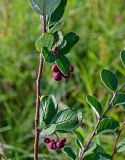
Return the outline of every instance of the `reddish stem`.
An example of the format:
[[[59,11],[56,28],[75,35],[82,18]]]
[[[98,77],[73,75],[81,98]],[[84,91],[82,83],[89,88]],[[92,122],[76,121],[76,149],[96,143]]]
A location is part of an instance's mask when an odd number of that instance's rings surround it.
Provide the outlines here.
[[[122,125],[121,129],[118,134],[116,138],[116,140],[113,148],[112,157],[113,158],[116,153],[117,143],[118,145],[119,140],[125,125],[125,119]]]
[[[38,129],[39,125],[39,119],[40,105],[40,83],[42,75],[43,65],[44,61],[42,56],[40,53],[40,62],[39,66],[38,75],[36,82],[36,107],[35,122],[35,135],[34,150],[34,160],[38,160],[38,151],[39,137],[39,127]]]
[[[96,131],[102,119],[102,116],[98,121],[98,122],[95,127],[93,131],[89,140],[85,146],[82,150],[81,157],[80,155],[79,160],[82,160],[82,158],[84,154],[89,146],[92,140],[96,134]]]
[[[112,107],[113,106],[112,103],[114,99],[120,92],[121,91],[125,88],[125,83],[124,83],[119,90],[118,90],[114,93],[113,94],[112,98],[108,105],[106,110],[100,118],[99,118],[97,123],[88,141],[84,148],[81,149],[81,153],[79,157],[79,160],[83,160],[82,159],[86,151],[94,137],[95,137],[96,133],[97,130],[99,125],[106,114]]]
[[[44,64],[44,60],[41,52],[40,57],[40,61],[39,65],[38,74],[36,82],[36,106],[35,121],[35,134],[34,149],[34,160],[38,160],[38,156],[39,144],[39,132],[40,134],[39,128],[39,124],[40,108],[40,84],[42,76],[43,68]],[[42,28],[43,32],[46,32],[46,16],[43,15],[42,18],[43,22],[42,20],[43,25],[42,23],[43,28],[43,30]]]

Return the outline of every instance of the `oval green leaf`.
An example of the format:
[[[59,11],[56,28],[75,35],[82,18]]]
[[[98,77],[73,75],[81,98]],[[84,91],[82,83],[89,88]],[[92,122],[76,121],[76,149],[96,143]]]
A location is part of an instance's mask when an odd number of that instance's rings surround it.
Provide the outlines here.
[[[56,101],[54,96],[52,95],[48,96],[44,96],[41,98],[40,105],[40,124],[44,123],[42,122],[44,121],[47,126],[51,121],[52,119],[56,114],[58,109],[58,105]]]
[[[68,59],[64,56],[56,56],[56,58],[55,62],[60,70],[64,75],[67,75],[69,72],[70,63]]]
[[[82,147],[84,143],[84,139],[82,135],[79,131],[78,132],[77,130],[73,132],[76,134],[78,140],[81,144]]]
[[[89,96],[89,94],[86,98],[86,99],[88,103],[92,108],[94,112],[95,112],[98,117],[102,114],[102,106],[100,102],[98,101],[96,97],[92,96]]]
[[[118,80],[114,73],[113,74],[110,70],[104,69],[101,71],[101,79],[104,85],[111,91],[115,91],[117,89],[118,85]]]
[[[86,151],[86,154],[90,154],[91,153],[96,149],[97,145],[95,142],[91,142],[88,147]]]
[[[98,133],[103,132],[104,133],[105,131],[105,133],[109,132],[113,132],[119,127],[119,123],[118,122],[114,120],[109,118],[106,118],[102,120],[99,125],[97,129],[97,134],[100,134]]]
[[[95,153],[105,153],[105,151],[103,147],[103,146],[97,144],[96,148],[92,151]]]
[[[80,148],[83,147],[78,139],[77,140],[76,138],[75,143],[78,148],[78,149],[82,149]]]
[[[40,132],[40,136],[43,137],[49,136],[50,135],[54,133],[56,129],[56,125],[54,124],[52,125],[46,129]]]
[[[119,94],[114,98],[113,103],[114,107],[116,105],[121,105],[125,104],[125,94]]]
[[[61,0],[29,0],[29,1],[31,4],[33,9],[37,14],[41,15],[45,14],[43,15],[49,15],[53,13],[58,6],[60,4]]]
[[[50,51],[54,42],[54,36],[52,34],[48,33],[45,33],[43,34],[37,39],[35,43],[35,48],[36,46],[37,51],[41,52],[44,47],[48,48],[49,52]]]
[[[74,150],[70,147],[66,147],[62,150],[67,154],[68,157],[74,160],[76,159],[76,154]]]
[[[49,33],[53,34],[58,31],[61,30],[62,26],[63,28],[64,22],[60,21],[56,23],[49,31]]]
[[[125,139],[124,139],[120,142],[119,143],[117,149],[118,154],[119,153],[125,151]]]
[[[59,5],[56,9],[52,14],[50,18],[50,23],[58,22],[62,17],[64,13],[67,2],[67,0],[61,0],[60,4]]]
[[[125,49],[121,51],[120,56],[121,61],[124,67],[125,67]]]
[[[112,157],[109,155],[105,153],[92,153],[88,155],[83,158],[83,160],[112,160]]]
[[[55,115],[51,122],[51,124],[56,124],[56,130],[59,131],[70,132],[76,129],[77,128],[78,128],[82,121],[82,113],[71,109],[68,109],[64,110],[60,112]]]
[[[121,105],[120,106],[123,111],[125,111],[125,104]]]
[[[42,50],[43,57],[46,62],[53,63],[55,60],[55,55],[51,52],[47,49],[49,48],[44,47]]]
[[[71,32],[67,34],[64,36],[64,39],[60,47],[60,51],[59,49],[60,54],[64,55],[68,53],[69,53],[72,48],[79,40],[79,35],[78,37],[75,33]]]

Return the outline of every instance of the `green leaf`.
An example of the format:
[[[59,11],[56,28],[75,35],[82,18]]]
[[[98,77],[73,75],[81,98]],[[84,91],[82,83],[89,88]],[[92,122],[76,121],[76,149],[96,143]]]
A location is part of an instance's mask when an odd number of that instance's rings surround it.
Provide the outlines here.
[[[125,104],[125,94],[119,94],[114,98],[113,103],[114,107],[116,105],[121,105]]]
[[[64,55],[70,52],[71,48],[78,42],[79,38],[80,37],[75,34],[76,33],[71,32],[67,34],[64,36],[64,39],[60,47],[60,51],[59,49],[60,54]]]
[[[104,69],[101,71],[101,79],[104,85],[111,91],[115,91],[117,88],[118,84],[118,80],[114,73],[113,74],[110,70]]]
[[[58,6],[60,4],[61,0],[29,0],[29,1],[31,4],[33,9],[37,14],[41,15],[45,14],[43,15],[49,15],[53,13]]]
[[[123,109],[124,112],[125,110],[125,104],[119,106]]]
[[[118,144],[117,151],[119,153],[125,151],[125,139],[124,139]]]
[[[55,62],[62,73],[66,75],[67,74],[69,73],[70,62],[69,61],[65,56],[56,56],[56,61]]]
[[[95,150],[97,146],[98,145],[94,142],[91,142],[88,147],[86,151],[86,154],[89,154],[93,152],[93,150]]]
[[[56,130],[59,131],[69,132],[75,130],[77,128],[78,128],[82,121],[82,113],[71,109],[67,109],[62,111],[61,111],[55,115],[51,122],[51,124],[56,124]]]
[[[63,28],[64,22],[60,21],[56,23],[49,31],[49,33],[52,33],[53,34],[58,31],[61,30],[62,26]]]
[[[57,22],[61,19],[64,13],[67,2],[67,0],[61,0],[60,4],[59,5],[56,9],[52,14],[50,18],[50,23]]]
[[[88,95],[86,98],[88,103],[92,108],[98,117],[102,114],[102,106],[100,102],[95,98],[97,97],[91,96]]]
[[[77,139],[76,138],[75,142],[78,148],[81,149],[82,146],[79,140]]]
[[[48,136],[54,133],[56,129],[56,124],[52,124],[51,126],[44,130],[40,132],[40,136],[43,137]]]
[[[95,149],[92,151],[95,153],[105,153],[105,151],[103,147],[97,144]]]
[[[45,47],[49,49],[47,50],[51,50],[52,46],[54,42],[54,36],[52,34],[48,33],[45,33],[41,35],[36,41],[35,46],[37,50],[37,51],[41,52],[41,50]]]
[[[125,50],[122,50],[120,56],[121,61],[124,67],[125,67]]]
[[[54,39],[55,37],[54,42],[55,46],[54,44],[53,48],[59,46],[62,42],[64,37],[63,36],[62,32],[61,31],[57,31],[59,32],[54,33]]]
[[[88,155],[83,158],[83,160],[112,160],[112,157],[109,155],[105,153],[92,153]]]
[[[45,128],[46,127],[46,123],[44,122],[42,118],[40,118],[40,121],[39,128]]]
[[[99,125],[97,129],[97,134],[99,134],[101,132],[110,132],[114,131],[119,127],[119,123],[118,122],[114,120],[109,118],[106,118],[102,120]]]
[[[44,60],[47,62],[52,63],[55,61],[55,55],[51,52],[47,49],[49,48],[44,47],[42,51]]]
[[[74,132],[76,135],[78,139],[78,140],[81,144],[82,146],[84,143],[84,139],[82,135],[79,131],[75,130],[77,131],[74,131]]]
[[[74,150],[70,147],[66,147],[62,150],[67,154],[67,156],[74,160],[76,159],[76,154]]]
[[[52,95],[48,96],[44,96],[41,98],[40,105],[40,124],[44,121],[46,124],[47,125],[51,122],[52,118],[56,115],[58,109],[58,105],[56,101],[54,96]]]

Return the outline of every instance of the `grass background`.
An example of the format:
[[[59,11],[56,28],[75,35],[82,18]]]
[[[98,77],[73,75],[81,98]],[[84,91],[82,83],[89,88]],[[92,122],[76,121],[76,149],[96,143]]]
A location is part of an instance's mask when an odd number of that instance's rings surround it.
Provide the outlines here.
[[[119,84],[122,84],[125,80],[125,71],[120,62],[119,55],[120,51],[125,45],[125,0],[69,0],[64,17],[65,26],[62,33],[66,33],[72,31],[77,33],[80,37],[80,41],[71,52],[69,56],[71,62],[75,67],[75,73],[68,82],[64,81],[57,83],[52,79],[52,72],[50,71],[51,65],[47,64],[45,66],[42,82],[41,81],[42,94],[54,94],[59,102],[64,106],[61,102],[65,103],[68,107],[79,109],[84,113],[83,126],[80,130],[85,138],[88,138],[93,129],[96,119],[86,102],[85,95],[89,94],[97,96],[105,108],[106,105],[111,96],[111,95],[101,83],[99,75],[102,68],[104,67],[112,69],[116,73],[119,78]],[[33,159],[33,145],[34,139],[33,134],[35,103],[35,90],[36,70],[38,69],[39,55],[35,50],[34,43],[37,37],[39,37],[41,33],[41,26],[39,17],[32,10],[28,1],[29,0],[1,0],[0,3],[0,154],[5,156],[9,160],[28,160]],[[111,153],[114,140],[114,135],[102,135],[94,140],[103,145],[107,152]],[[61,159],[67,159],[63,153],[49,152],[44,145],[40,145],[40,151],[45,158],[49,160]],[[111,112],[107,114],[120,122],[124,119],[124,113],[119,106],[110,111]],[[78,150],[75,144],[75,135],[70,135],[68,139],[69,144]],[[125,153],[119,154],[113,159],[122,160],[125,158]],[[122,139],[125,134],[125,130],[122,135]]]

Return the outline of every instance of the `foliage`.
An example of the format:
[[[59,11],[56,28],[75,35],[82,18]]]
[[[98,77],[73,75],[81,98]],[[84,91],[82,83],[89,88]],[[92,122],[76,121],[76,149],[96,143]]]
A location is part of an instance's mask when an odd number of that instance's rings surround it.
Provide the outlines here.
[[[123,5],[124,1],[118,1],[113,4],[114,0],[106,1],[106,6],[103,1],[79,1],[70,0],[68,4],[65,15],[65,26],[62,32],[66,33],[71,30],[77,32],[80,36],[80,41],[75,48],[71,50],[72,53],[66,56],[74,63],[76,69],[75,74],[68,83],[56,84],[51,78],[50,65],[48,64],[44,73],[44,79],[42,80],[41,87],[47,92],[42,94],[54,93],[59,102],[63,99],[68,105],[75,109],[80,109],[84,114],[84,129],[79,129],[85,139],[88,138],[91,133],[94,119],[94,117],[90,116],[91,112],[87,105],[85,98],[87,94],[97,96],[102,104],[103,108],[108,102],[110,96],[106,90],[102,87],[99,78],[99,71],[103,66],[109,69],[109,65],[117,71],[112,70],[119,78],[119,85],[124,81],[124,77],[120,76],[125,74],[124,68],[118,63],[117,54],[124,45],[124,23],[125,13]],[[35,89],[34,84],[36,77],[36,73],[39,55],[35,54],[34,43],[42,28],[39,25],[39,17],[33,13],[27,1],[24,2],[15,0],[11,1],[6,6],[6,1],[2,0],[1,5],[0,13],[2,13],[0,19],[0,27],[2,31],[0,35],[1,42],[0,49],[0,55],[2,63],[0,65],[1,88],[0,93],[0,100],[1,104],[0,111],[0,140],[3,144],[4,152],[7,158],[24,159],[32,159],[33,147],[33,137],[32,133],[33,125],[33,117],[35,102],[35,97],[34,93]],[[95,141],[103,144],[104,148],[110,152],[113,140],[113,136],[110,134],[100,135]],[[123,118],[124,114],[117,106],[107,115],[120,122]],[[51,154],[41,145],[40,150],[42,150],[49,159],[66,159],[65,154],[56,154],[56,156]],[[73,136],[68,136],[70,145],[77,150],[73,140],[76,136],[72,135]],[[124,152],[115,157],[118,160],[122,160],[124,157]],[[65,105],[61,105],[62,108],[65,108]],[[31,101],[32,97],[34,101]]]

